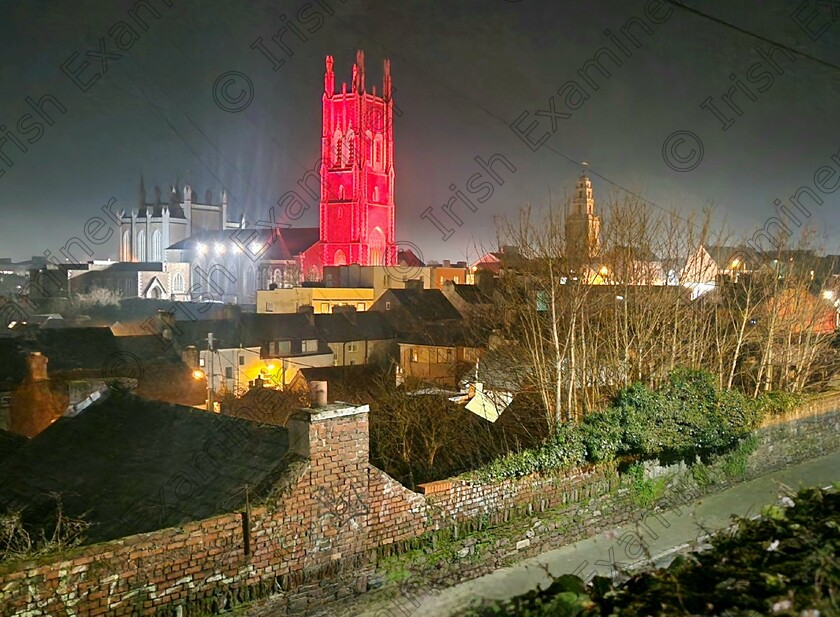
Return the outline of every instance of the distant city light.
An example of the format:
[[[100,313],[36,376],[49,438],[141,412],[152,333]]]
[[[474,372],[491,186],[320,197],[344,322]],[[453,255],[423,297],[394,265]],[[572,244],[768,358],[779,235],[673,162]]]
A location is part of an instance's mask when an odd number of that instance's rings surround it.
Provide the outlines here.
[[[234,244],[233,245],[233,249],[232,249],[235,254],[239,254],[241,253],[241,249],[238,245]]]
[[[264,246],[257,243],[252,243],[250,247],[251,252],[255,254],[259,253],[263,247]]]
[[[822,295],[824,299],[830,300],[834,299],[835,293],[834,291],[830,290],[825,290]]]
[[[215,244],[215,250],[217,254],[224,254],[224,253],[226,249],[225,245],[220,243]]]
[[[205,254],[207,249],[206,245],[202,243],[197,244],[197,249],[200,254]]]

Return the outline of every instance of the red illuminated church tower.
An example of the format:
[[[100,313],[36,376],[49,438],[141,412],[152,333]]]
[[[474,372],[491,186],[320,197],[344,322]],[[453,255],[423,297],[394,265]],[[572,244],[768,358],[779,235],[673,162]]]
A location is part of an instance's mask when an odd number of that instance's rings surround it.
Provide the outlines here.
[[[397,261],[397,247],[394,240],[395,226],[393,147],[393,115],[392,90],[389,61],[385,60],[381,93],[375,86],[368,92],[365,83],[364,52],[359,50],[353,67],[350,87],[343,83],[340,91],[336,92],[332,56],[327,56],[323,105],[320,223],[320,242],[311,249],[311,262],[318,261],[320,266],[350,264],[373,265],[394,265]]]

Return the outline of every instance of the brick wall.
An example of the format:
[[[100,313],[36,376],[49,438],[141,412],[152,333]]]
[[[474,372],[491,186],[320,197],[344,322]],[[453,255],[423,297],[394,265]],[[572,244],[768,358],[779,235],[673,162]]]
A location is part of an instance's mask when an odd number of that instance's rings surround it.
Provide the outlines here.
[[[487,485],[458,478],[423,485],[421,494],[410,491],[368,462],[368,408],[334,404],[325,408],[300,411],[289,420],[290,446],[294,459],[268,499],[235,512],[186,525],[0,566],[0,614],[16,617],[106,615],[175,615],[183,617],[214,612],[251,599],[280,593],[283,613],[303,613],[322,603],[367,589],[366,577],[378,552],[397,550],[419,536],[454,526],[493,525],[519,516],[607,495],[622,483],[613,465],[584,468],[563,474],[539,475]],[[840,448],[840,401],[834,398],[810,404],[785,421],[769,421],[759,431],[760,446],[749,462],[752,473],[757,473]]]

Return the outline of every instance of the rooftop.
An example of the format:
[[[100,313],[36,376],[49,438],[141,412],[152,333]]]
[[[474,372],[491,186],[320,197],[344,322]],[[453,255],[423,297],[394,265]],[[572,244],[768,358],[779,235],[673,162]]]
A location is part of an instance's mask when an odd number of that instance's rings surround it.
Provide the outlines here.
[[[288,434],[285,428],[262,425],[244,419],[210,413],[192,408],[150,401],[125,393],[112,392],[73,418],[61,418],[0,463],[0,494],[8,497],[16,508],[25,505],[24,522],[35,527],[48,523],[56,505],[50,494],[61,494],[63,512],[70,517],[83,518],[92,525],[86,534],[86,544],[174,526],[232,511],[245,504],[245,486],[252,501],[268,494],[288,465]]]

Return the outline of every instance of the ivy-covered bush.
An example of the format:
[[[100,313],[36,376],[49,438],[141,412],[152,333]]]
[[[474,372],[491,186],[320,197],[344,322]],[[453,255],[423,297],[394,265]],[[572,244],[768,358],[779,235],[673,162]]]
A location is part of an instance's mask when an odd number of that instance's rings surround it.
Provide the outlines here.
[[[625,432],[620,411],[616,408],[610,407],[603,411],[589,414],[585,417],[580,427],[586,452],[587,459],[593,463],[609,461],[615,459],[619,451],[623,446],[623,441],[625,437]]]
[[[540,472],[557,471],[578,467],[586,463],[586,447],[583,440],[583,435],[577,426],[561,425],[542,447],[527,449],[498,458],[469,475],[485,481],[495,481],[520,477]]]
[[[754,401],[737,391],[719,389],[714,376],[704,371],[677,369],[670,374],[666,383],[656,391],[638,382],[622,390],[607,409],[587,415],[580,425],[561,425],[547,442],[538,448],[523,450],[496,460],[476,472],[476,476],[489,480],[513,478],[539,472],[567,469],[587,462],[596,463],[614,460],[617,456],[628,455],[642,459],[659,459],[665,462],[680,459],[692,461],[698,456],[704,459],[731,451],[756,428],[765,414],[786,411],[799,402],[798,398],[782,393],[775,393]]]
[[[764,417],[769,417],[775,415],[781,415],[790,411],[802,403],[802,395],[779,391],[773,391],[764,394],[753,402],[757,413]]]

